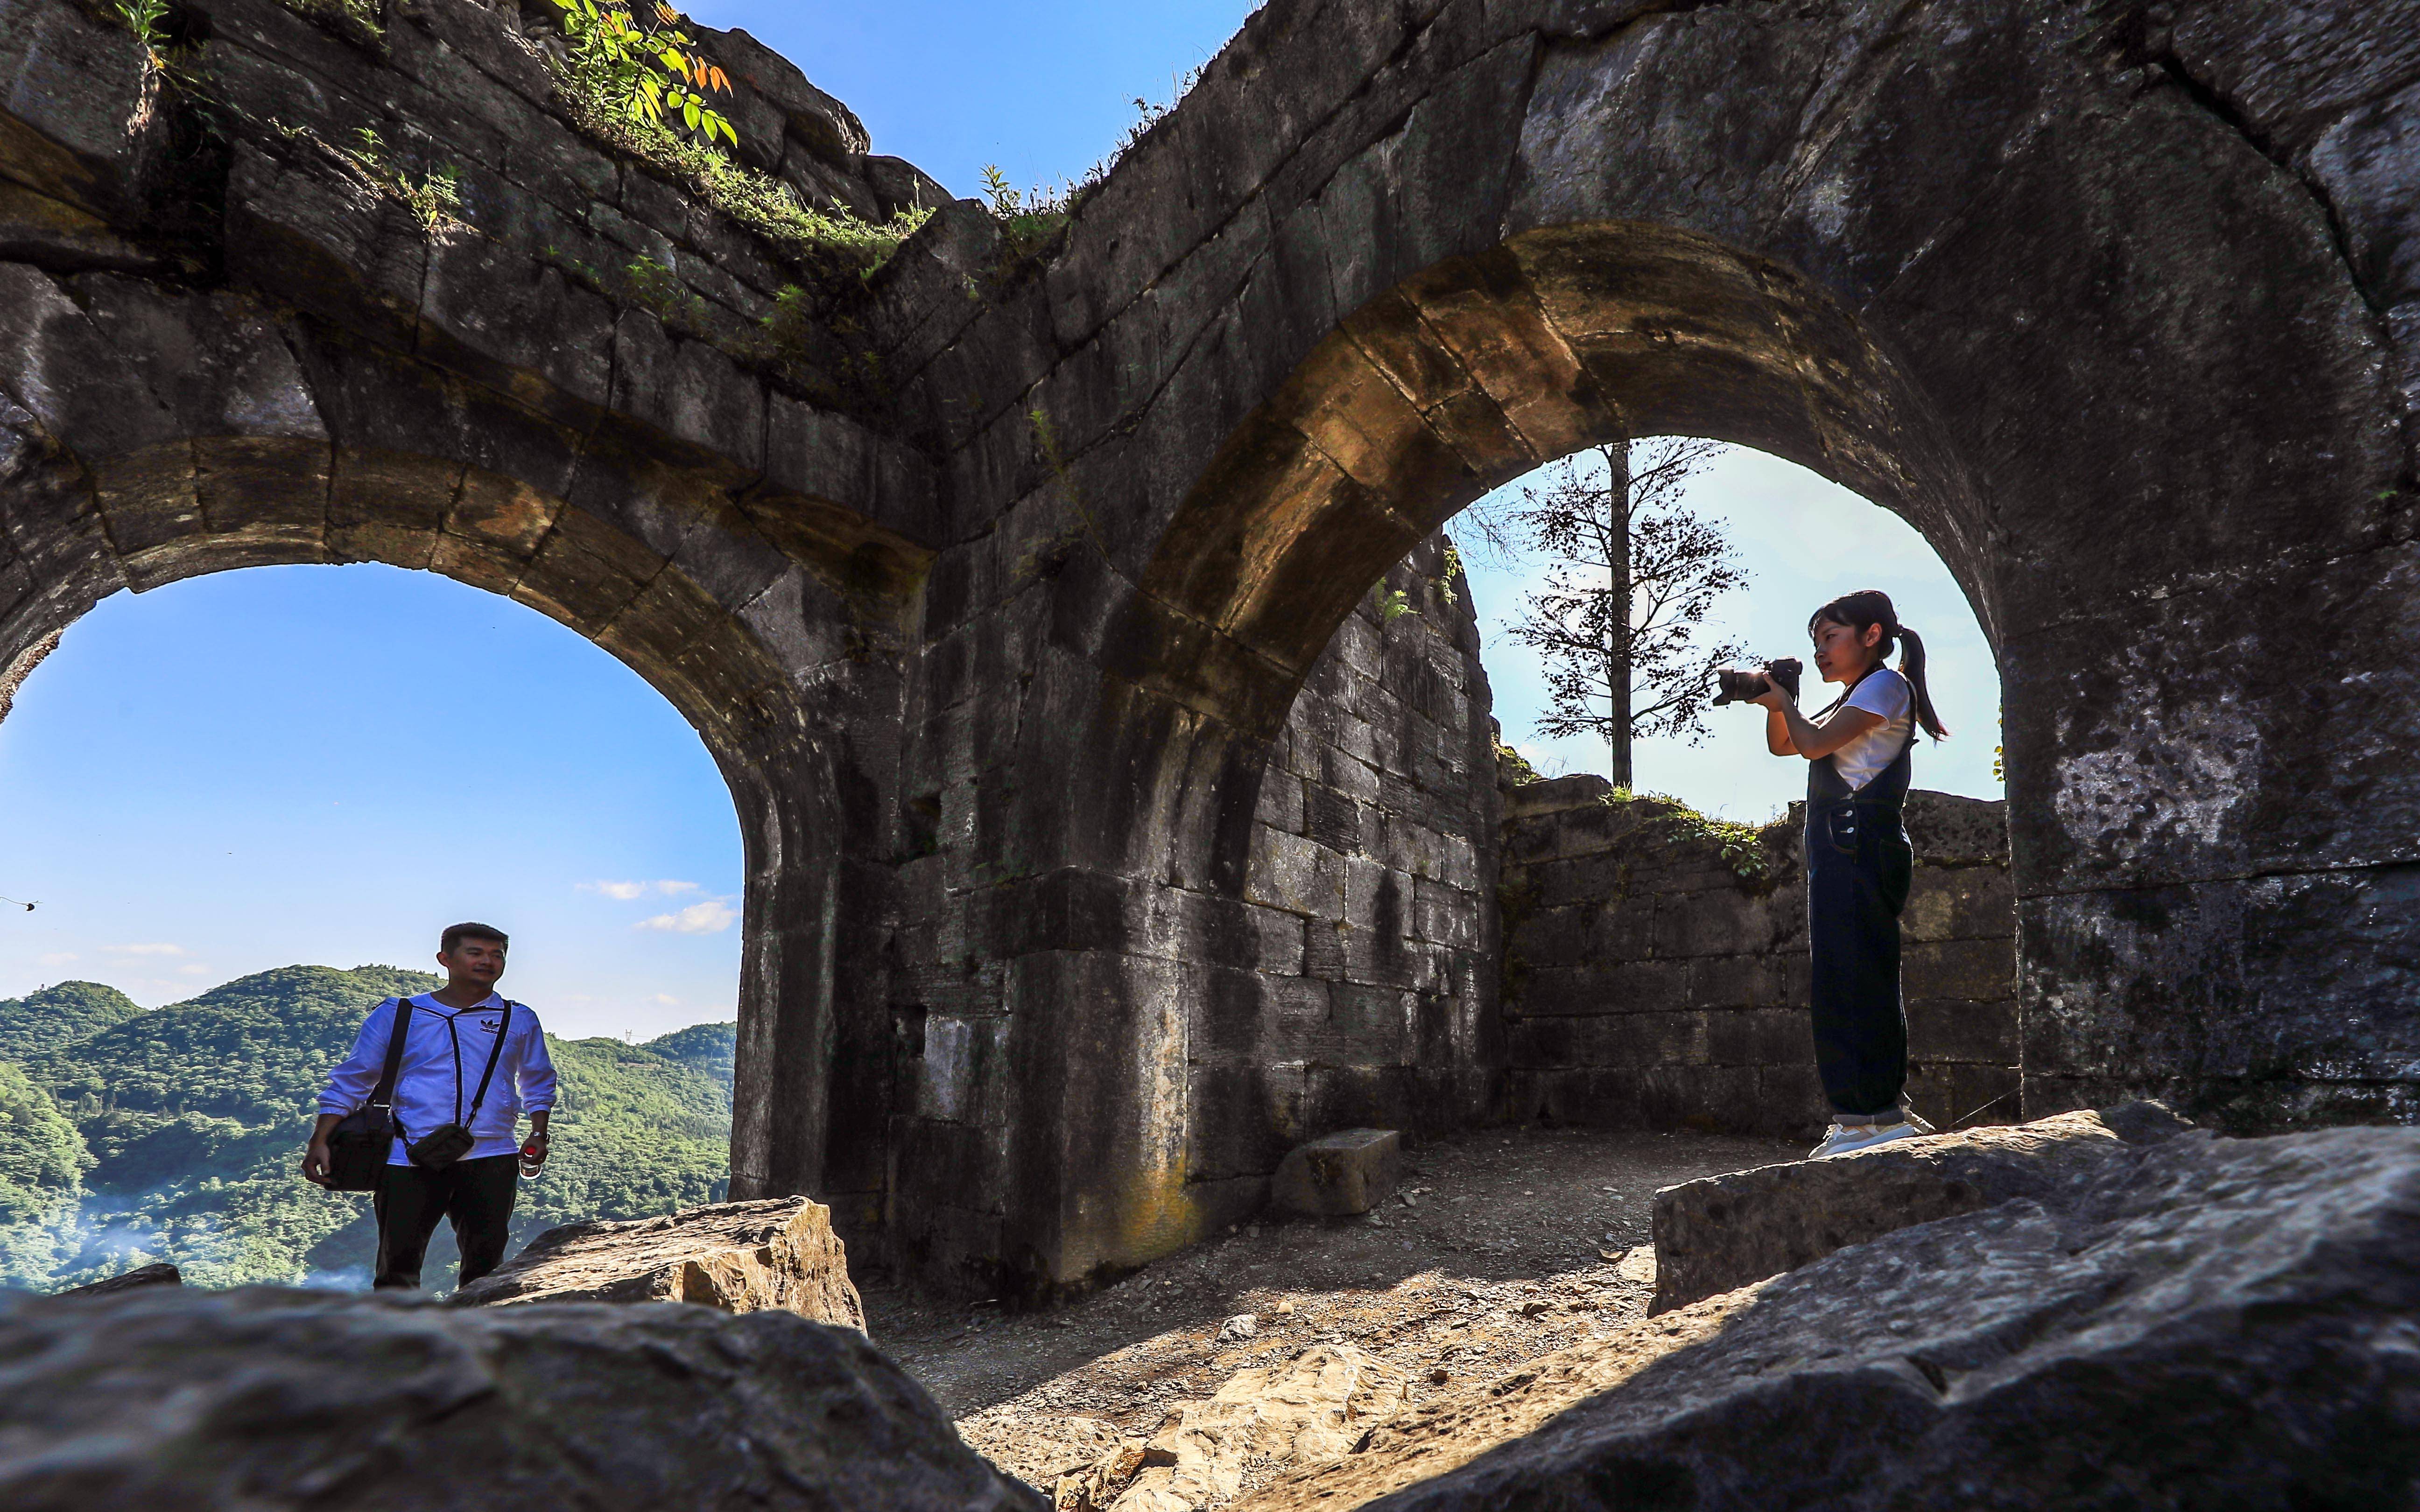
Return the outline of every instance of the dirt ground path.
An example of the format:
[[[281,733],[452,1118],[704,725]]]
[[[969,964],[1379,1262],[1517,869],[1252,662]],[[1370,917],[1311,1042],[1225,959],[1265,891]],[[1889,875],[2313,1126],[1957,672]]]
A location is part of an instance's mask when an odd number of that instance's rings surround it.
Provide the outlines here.
[[[1647,1233],[1654,1191],[1682,1180],[1801,1158],[1800,1144],[1704,1134],[1521,1130],[1482,1132],[1407,1150],[1402,1192],[1374,1213],[1352,1219],[1255,1223],[1195,1246],[1061,1310],[1003,1317],[997,1306],[939,1307],[903,1288],[873,1288],[864,1296],[874,1339],[933,1394],[969,1441],[1009,1471],[1039,1484],[1122,1435],[1150,1435],[1171,1402],[1208,1396],[1238,1370],[1290,1360],[1316,1342],[1352,1343],[1410,1373],[1419,1397],[1490,1377],[1642,1317],[1653,1285]],[[1250,1314],[1250,1331],[1225,1324]]]

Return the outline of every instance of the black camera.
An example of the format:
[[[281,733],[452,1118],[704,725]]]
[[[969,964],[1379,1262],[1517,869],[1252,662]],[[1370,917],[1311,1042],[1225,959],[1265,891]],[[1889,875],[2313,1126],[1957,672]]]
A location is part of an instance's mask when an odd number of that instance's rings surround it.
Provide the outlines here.
[[[1795,658],[1785,657],[1767,661],[1759,669],[1723,668],[1715,670],[1719,694],[1711,702],[1717,706],[1737,702],[1750,702],[1763,691],[1768,680],[1780,687],[1794,701],[1798,695],[1802,663]]]

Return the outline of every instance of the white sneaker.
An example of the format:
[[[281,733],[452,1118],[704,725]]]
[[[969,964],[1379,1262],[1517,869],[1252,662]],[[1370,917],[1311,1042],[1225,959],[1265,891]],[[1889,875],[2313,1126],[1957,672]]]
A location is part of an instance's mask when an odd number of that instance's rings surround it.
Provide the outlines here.
[[[1823,1139],[1808,1155],[1809,1160],[1831,1158],[1858,1152],[1902,1139],[1917,1136],[1920,1132],[1914,1119],[1910,1118],[1888,1124],[1846,1124],[1835,1121],[1829,1128]]]

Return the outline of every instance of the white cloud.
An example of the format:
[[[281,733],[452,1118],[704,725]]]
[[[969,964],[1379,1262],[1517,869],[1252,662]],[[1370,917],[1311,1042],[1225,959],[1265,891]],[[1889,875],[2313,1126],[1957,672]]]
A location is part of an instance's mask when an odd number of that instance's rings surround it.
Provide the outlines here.
[[[109,953],[131,956],[180,956],[188,953],[184,948],[171,943],[154,942],[110,946],[104,948]]]
[[[657,1004],[669,1007],[675,1007],[680,1006],[681,999],[671,995],[659,993],[654,995],[652,1000]]]
[[[175,968],[179,976],[196,976],[207,975],[210,968],[199,964],[189,964]]]
[[[578,884],[579,890],[597,893],[616,901],[634,901],[650,893],[666,896],[674,896],[700,891],[700,885],[694,882],[665,879],[652,881],[599,881]]]
[[[80,959],[75,951],[45,953],[38,957],[39,964],[50,966],[63,965]]]
[[[706,900],[672,913],[656,916],[642,921],[635,928],[694,934],[711,934],[728,929],[738,918],[738,914],[721,900]]]

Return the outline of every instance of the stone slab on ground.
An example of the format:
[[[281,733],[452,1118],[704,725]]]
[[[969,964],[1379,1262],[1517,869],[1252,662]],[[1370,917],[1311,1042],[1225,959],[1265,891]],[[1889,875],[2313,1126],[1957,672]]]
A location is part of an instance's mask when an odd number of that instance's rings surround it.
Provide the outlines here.
[[[1653,1215],[1657,1290],[1652,1312],[1662,1312],[1806,1265],[1837,1250],[1904,1227],[2025,1196],[2055,1207],[2130,1144],[2153,1144],[2191,1126],[2157,1103],[2136,1103],[2103,1114],[2077,1111],[2021,1125],[1976,1128],[1909,1139],[1847,1156],[1771,1165],[1678,1184],[1658,1192]]]
[[[803,1196],[705,1206],[650,1219],[566,1225],[541,1233],[499,1270],[459,1289],[448,1301],[458,1306],[498,1306],[547,1302],[689,1302],[737,1314],[776,1308],[864,1332],[861,1299],[848,1276],[844,1244],[832,1231],[830,1209]]]
[[[178,1267],[170,1263],[157,1262],[133,1269],[103,1280],[67,1289],[57,1294],[64,1296],[102,1295],[147,1287],[181,1286],[181,1273]]]
[[[1420,1408],[1374,1431],[1361,1451],[1235,1503],[1236,1512],[1343,1511],[1385,1496],[1389,1512],[1476,1512],[1512,1507],[1832,1508],[2410,1505],[2420,1484],[2420,1130],[2362,1128],[2236,1141],[2196,1132],[2105,1160],[2062,1211],[2026,1198],[1900,1230],[1764,1282],[1685,1306]]]
[[[657,1512],[664,1507],[861,1512],[1045,1512],[1046,1501],[966,1449],[929,1396],[860,1334],[771,1308],[735,1317],[706,1308],[548,1305],[459,1310],[423,1301],[258,1287],[214,1292],[158,1286],[95,1300],[0,1296],[0,1504],[16,1512],[87,1512],[98,1507],[174,1507],[186,1512],[354,1506],[388,1512],[453,1512],[462,1507],[581,1507],[586,1512]]]
[[[1346,1216],[1370,1211],[1394,1192],[1400,1179],[1402,1158],[1400,1134],[1392,1130],[1357,1129],[1332,1134],[1296,1147],[1284,1157],[1270,1182],[1270,1202],[1280,1211],[1316,1216]]]

